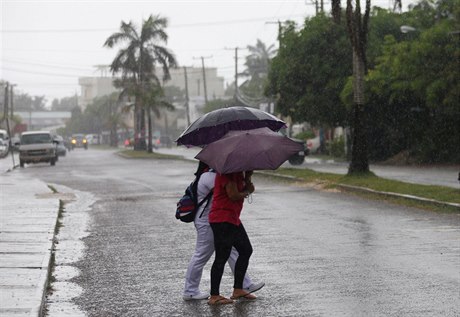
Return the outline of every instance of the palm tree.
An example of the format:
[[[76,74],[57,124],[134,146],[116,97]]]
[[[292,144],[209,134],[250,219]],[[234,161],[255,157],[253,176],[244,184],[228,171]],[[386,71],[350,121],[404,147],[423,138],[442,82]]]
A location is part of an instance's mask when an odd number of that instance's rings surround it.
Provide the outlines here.
[[[131,22],[127,23],[121,21],[120,31],[113,34],[105,41],[104,46],[111,48],[120,43],[126,43],[125,47],[119,50],[111,65],[111,70],[114,74],[121,73],[120,85],[125,88],[127,93],[135,97],[135,143],[134,147],[136,150],[145,149],[145,103],[144,99],[148,89],[155,85],[160,86],[160,81],[155,74],[155,67],[158,62],[163,70],[163,80],[170,79],[169,67],[177,67],[177,62],[172,52],[157,43],[167,42],[168,36],[164,30],[167,26],[168,20],[162,17],[150,15],[148,19],[143,21],[140,31],[138,31],[135,25]]]
[[[270,59],[275,55],[276,51],[273,44],[268,47],[258,38],[256,45],[252,46],[248,45],[247,48],[250,54],[246,58],[246,63],[245,61],[246,68],[242,75],[250,77],[249,81],[246,83],[246,87],[245,91],[254,98],[261,98],[263,94],[264,82],[267,77],[269,69]]]
[[[162,109],[169,110],[174,110],[174,106],[168,102],[165,98],[163,89],[158,85],[154,85],[148,91],[145,95],[145,107],[147,111],[148,125],[148,140],[147,151],[151,153],[153,149],[152,139],[153,135],[153,130],[151,113],[153,112],[157,118],[160,118]]]

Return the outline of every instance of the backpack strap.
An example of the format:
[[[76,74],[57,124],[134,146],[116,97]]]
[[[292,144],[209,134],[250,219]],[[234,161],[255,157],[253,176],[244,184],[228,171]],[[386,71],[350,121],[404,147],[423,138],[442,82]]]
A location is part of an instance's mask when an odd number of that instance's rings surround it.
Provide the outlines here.
[[[206,201],[207,201],[206,205],[203,209],[199,217],[200,219],[204,212],[204,211],[208,205],[211,197],[212,197],[213,193],[213,190],[211,190],[203,200],[198,204],[198,208]]]
[[[213,193],[213,189],[210,190],[210,191],[204,199],[198,204],[197,208],[198,208],[206,201],[207,201],[206,205],[203,209],[199,217],[200,219],[204,212],[204,211],[208,205],[211,197],[212,197]],[[211,168],[207,171],[210,172],[215,173],[217,172],[213,169]],[[200,176],[201,178],[201,175]]]

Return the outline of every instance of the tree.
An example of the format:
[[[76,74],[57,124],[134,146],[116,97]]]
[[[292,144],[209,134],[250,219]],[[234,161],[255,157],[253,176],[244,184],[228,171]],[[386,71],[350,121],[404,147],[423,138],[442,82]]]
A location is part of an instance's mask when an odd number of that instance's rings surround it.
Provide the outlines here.
[[[274,56],[275,52],[274,44],[267,47],[259,38],[255,46],[248,45],[247,48],[250,54],[246,58],[246,63],[245,61],[246,68],[242,74],[250,78],[241,88],[242,92],[247,96],[251,98],[255,98],[259,99],[263,98],[264,85],[269,71],[269,66],[271,58]]]
[[[283,31],[281,38],[281,46],[276,57],[272,61],[265,92],[267,96],[276,96],[277,111],[286,117],[291,117],[293,122],[302,122],[306,121],[316,126],[331,127],[343,125],[346,121],[347,115],[345,105],[341,102],[340,94],[351,71],[351,65],[342,61],[351,60],[351,46],[347,39],[344,25],[337,25],[329,18],[323,15],[318,16],[305,20],[305,24],[300,31],[296,31],[294,25],[288,25]]]
[[[51,106],[51,110],[54,111],[71,111],[73,108],[78,106],[77,96],[73,96],[65,97],[61,99],[53,99]]]
[[[392,36],[387,36],[384,43],[382,55],[378,58],[375,69],[369,72],[368,78],[370,98],[375,99],[379,98],[383,113],[387,118],[387,122],[381,120],[373,125],[373,129],[379,129],[382,133],[382,139],[391,141],[396,147],[390,148],[388,155],[394,155],[403,151],[407,152],[410,160],[429,163],[436,162],[460,162],[460,151],[458,151],[458,135],[460,135],[460,75],[458,71],[458,57],[460,53],[459,36],[451,32],[458,27],[453,19],[445,18],[439,20],[433,26],[423,30],[409,39],[398,41]]]
[[[45,96],[34,96],[32,97],[27,94],[20,93],[16,93],[14,96],[14,110],[17,111],[46,111],[46,100]]]
[[[333,20],[336,24],[340,24],[341,20],[341,1],[339,0],[332,0],[331,3],[331,11]]]
[[[167,41],[168,37],[165,31],[168,23],[168,20],[159,16],[154,16],[150,15],[148,19],[143,21],[140,31],[138,31],[136,26],[131,22],[127,23],[121,21],[120,31],[109,36],[104,45],[110,48],[114,47],[117,43],[126,43],[125,47],[119,50],[111,65],[111,71],[115,74],[121,73],[121,79],[119,82],[126,92],[135,97],[135,139],[134,150],[146,149],[145,136],[145,101],[148,91],[153,85],[160,86],[160,81],[155,74],[155,65],[159,63],[163,70],[163,81],[170,78],[169,67],[177,67],[177,63],[173,54],[166,48],[158,44]]]
[[[366,118],[364,93],[365,93],[364,79],[367,72],[367,65],[366,54],[368,31],[368,26],[370,10],[370,0],[366,0],[366,5],[364,15],[361,14],[360,0],[356,0],[356,8],[353,9],[352,0],[347,0],[347,7],[346,11],[348,32],[353,50],[353,91],[354,103],[353,108],[352,139],[352,155],[348,173],[352,174],[369,172],[368,150],[368,146],[366,130],[367,119]]]
[[[152,139],[153,137],[153,129],[151,113],[153,112],[157,118],[161,118],[161,110],[174,110],[175,108],[171,103],[166,100],[162,87],[155,85],[154,84],[147,92],[145,96],[145,106],[147,110],[148,126],[148,146],[147,151],[152,153],[153,149]]]

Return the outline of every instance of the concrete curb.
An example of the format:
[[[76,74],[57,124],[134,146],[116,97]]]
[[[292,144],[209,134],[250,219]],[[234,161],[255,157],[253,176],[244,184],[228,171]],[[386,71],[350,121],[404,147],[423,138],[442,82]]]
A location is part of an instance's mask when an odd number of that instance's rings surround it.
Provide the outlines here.
[[[343,189],[351,191],[355,191],[371,193],[385,196],[398,198],[402,198],[435,205],[442,206],[452,207],[457,208],[460,212],[460,204],[455,203],[445,202],[435,200],[416,196],[396,193],[390,192],[386,192],[378,191],[367,188],[357,186],[338,184],[336,186]]]
[[[336,184],[335,186],[344,190],[359,192],[363,192],[375,194],[384,196],[389,197],[402,198],[419,202],[431,204],[444,207],[452,207],[457,208],[460,212],[460,204],[456,203],[444,202],[426,198],[410,195],[388,192],[378,191],[363,187],[341,184]],[[283,178],[291,180],[303,182],[303,179],[288,175],[281,175],[276,173],[261,171],[255,171],[255,173],[270,176]]]

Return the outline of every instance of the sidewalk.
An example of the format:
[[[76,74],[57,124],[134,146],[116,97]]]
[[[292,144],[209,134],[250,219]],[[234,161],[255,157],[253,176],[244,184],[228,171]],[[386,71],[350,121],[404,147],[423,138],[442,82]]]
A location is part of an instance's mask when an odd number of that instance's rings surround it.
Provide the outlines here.
[[[4,317],[11,316],[40,316],[46,290],[49,269],[54,241],[54,235],[59,209],[59,199],[54,197],[50,188],[44,183],[36,179],[29,179],[13,171],[6,173],[2,170],[0,174],[0,297],[0,316]]]

